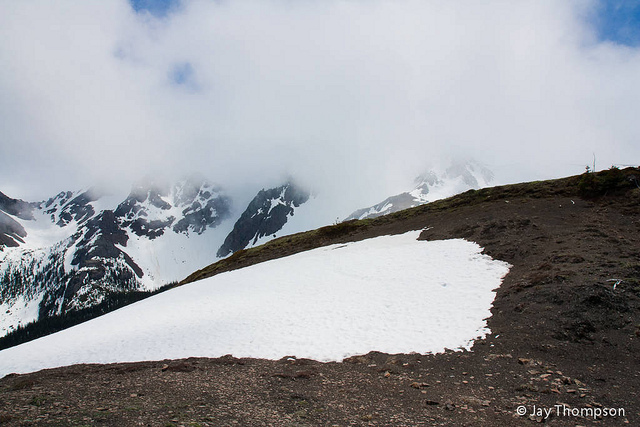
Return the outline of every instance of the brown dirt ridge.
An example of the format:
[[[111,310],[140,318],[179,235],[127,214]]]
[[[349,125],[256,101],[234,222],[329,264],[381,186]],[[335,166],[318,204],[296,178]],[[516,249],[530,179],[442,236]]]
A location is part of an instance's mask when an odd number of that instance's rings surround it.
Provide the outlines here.
[[[222,272],[320,246],[421,229],[420,239],[464,238],[479,243],[491,257],[509,262],[513,267],[497,291],[488,325],[493,333],[485,339],[477,341],[471,350],[432,355],[371,353],[350,358],[341,363],[323,363],[289,356],[280,360],[238,359],[231,356],[103,365],[76,365],[21,375],[12,374],[0,379],[0,425],[144,426],[431,426],[504,426],[545,424],[555,426],[640,425],[640,168],[614,169],[556,180],[527,183],[470,191],[454,197],[370,220],[349,222],[280,238],[257,248],[241,251],[188,277],[182,284]]]

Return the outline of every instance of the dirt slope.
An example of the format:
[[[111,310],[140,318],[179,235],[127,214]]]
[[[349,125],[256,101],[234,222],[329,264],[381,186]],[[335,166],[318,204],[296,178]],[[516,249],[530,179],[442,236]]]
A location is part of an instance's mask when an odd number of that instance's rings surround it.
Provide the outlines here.
[[[489,324],[492,336],[475,344],[471,352],[453,352],[437,355],[391,355],[376,353],[351,358],[342,363],[322,363],[292,358],[274,361],[228,357],[106,365],[81,365],[24,375],[10,375],[0,380],[0,425],[156,425],[163,426],[248,425],[306,426],[329,425],[481,425],[500,426],[545,424],[562,426],[591,425],[640,425],[640,174],[637,168],[562,179],[468,192],[460,196],[373,220],[347,223],[280,239],[264,246],[239,253],[190,277],[186,282],[259,261],[283,256],[324,244],[427,228],[420,236],[425,239],[465,238],[480,243],[488,254],[514,265],[497,292]],[[593,419],[593,411],[621,407],[625,413]],[[546,420],[531,413],[536,409],[552,409]],[[526,416],[516,414],[520,404],[526,408]]]

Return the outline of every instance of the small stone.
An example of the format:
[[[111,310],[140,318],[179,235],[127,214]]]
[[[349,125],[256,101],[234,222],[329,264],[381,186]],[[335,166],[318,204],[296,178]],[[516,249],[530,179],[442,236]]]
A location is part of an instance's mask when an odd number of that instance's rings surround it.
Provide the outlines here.
[[[384,373],[384,377],[389,378],[391,375],[392,374],[388,371],[387,371]]]
[[[529,415],[529,419],[536,422],[541,423],[545,420],[544,419],[542,416],[535,416],[534,414],[530,414],[532,415]]]
[[[418,389],[422,388],[429,387],[429,384],[425,383],[422,383],[414,382],[409,385],[412,387]]]
[[[530,363],[531,361],[531,359],[525,358],[518,358],[518,363],[524,365],[526,365]]]
[[[164,364],[161,369],[162,372],[168,371],[166,370],[170,367],[169,366],[168,364]]]
[[[461,382],[464,384],[468,384],[469,382],[465,380]]]

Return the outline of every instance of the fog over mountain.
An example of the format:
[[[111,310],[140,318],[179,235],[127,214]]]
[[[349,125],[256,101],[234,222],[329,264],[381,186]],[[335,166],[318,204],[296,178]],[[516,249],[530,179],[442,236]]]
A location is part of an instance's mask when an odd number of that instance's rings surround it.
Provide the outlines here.
[[[126,196],[132,183],[147,175],[175,180],[195,172],[247,199],[237,204],[242,209],[260,189],[277,187],[291,175],[303,186],[331,196],[330,207],[345,216],[358,207],[369,206],[407,189],[405,184],[433,165],[458,156],[475,158],[494,171],[498,183],[576,174],[596,158],[598,170],[616,164],[640,164],[640,131],[636,118],[640,96],[640,49],[636,45],[601,36],[597,24],[604,1],[568,1],[358,1],[291,2],[282,0],[225,2],[204,0],[164,1],[162,12],[122,0],[94,2],[59,1],[1,2],[0,7],[0,170],[0,191],[14,198],[42,201],[59,192],[100,184]]]

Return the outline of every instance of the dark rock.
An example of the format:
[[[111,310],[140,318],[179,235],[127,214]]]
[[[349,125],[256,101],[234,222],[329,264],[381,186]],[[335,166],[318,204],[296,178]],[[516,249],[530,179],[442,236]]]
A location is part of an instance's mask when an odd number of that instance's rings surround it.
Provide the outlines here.
[[[295,208],[306,202],[310,196],[309,192],[298,187],[291,183],[267,190],[260,190],[235,224],[233,229],[217,252],[217,257],[224,257],[232,253],[245,248],[252,243],[256,243],[259,238],[266,236],[273,235],[282,229],[288,217],[293,215]]]
[[[27,235],[26,230],[15,220],[0,210],[0,252],[3,247],[17,247],[20,243],[24,243],[24,239]]]
[[[23,200],[11,198],[0,192],[0,210],[5,212],[10,215],[15,216],[21,219],[28,220],[34,220],[33,212],[35,204],[23,201]]]

